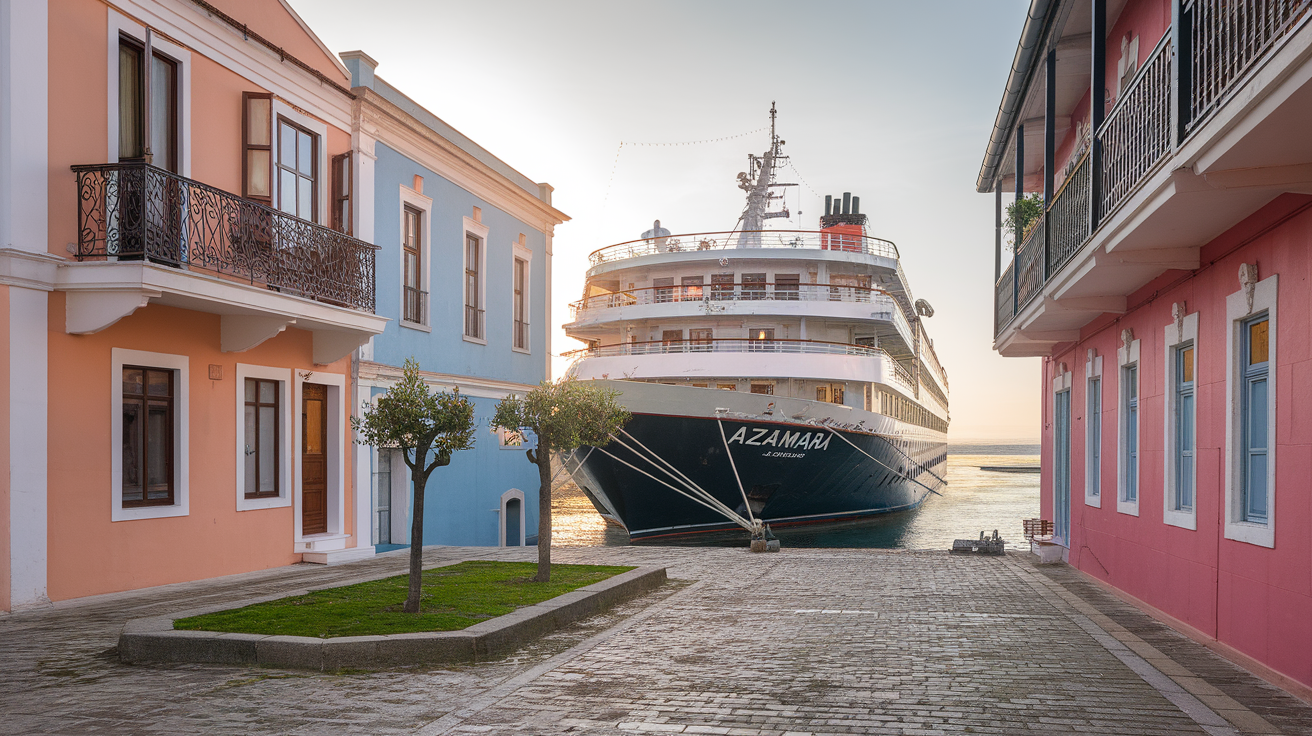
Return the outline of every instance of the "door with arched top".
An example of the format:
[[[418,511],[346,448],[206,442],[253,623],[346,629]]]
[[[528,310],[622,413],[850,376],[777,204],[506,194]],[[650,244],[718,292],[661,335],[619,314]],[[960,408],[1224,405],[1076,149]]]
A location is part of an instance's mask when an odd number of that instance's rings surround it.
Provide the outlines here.
[[[504,518],[504,545],[509,546],[522,546],[522,501],[517,497],[506,500]]]

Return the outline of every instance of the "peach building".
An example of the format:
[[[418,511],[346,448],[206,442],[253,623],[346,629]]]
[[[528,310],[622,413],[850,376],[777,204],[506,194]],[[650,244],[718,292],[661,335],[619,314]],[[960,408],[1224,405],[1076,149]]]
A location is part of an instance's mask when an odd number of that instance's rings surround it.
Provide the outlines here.
[[[324,562],[374,553],[356,510],[369,500],[353,483],[352,354],[386,325],[375,313],[375,246],[351,236],[355,207],[350,74],[283,1],[271,0],[28,0],[0,5],[0,461],[0,610],[308,561]]]
[[[1312,288],[1308,283],[1312,233],[1312,2],[1306,0],[1033,0],[976,187],[997,197],[994,348],[1004,356],[1042,356],[1042,506],[1066,561],[1222,653],[1292,689],[1312,688],[1312,426],[1304,417],[1312,408]],[[1018,217],[1014,249],[1004,254],[1003,192],[1037,197],[1033,218]]]

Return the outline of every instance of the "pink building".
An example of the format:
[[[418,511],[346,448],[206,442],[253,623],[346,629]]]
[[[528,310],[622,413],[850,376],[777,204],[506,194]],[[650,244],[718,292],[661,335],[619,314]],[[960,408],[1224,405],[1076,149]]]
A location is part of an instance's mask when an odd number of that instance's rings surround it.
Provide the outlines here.
[[[369,554],[369,494],[353,487],[351,355],[387,322],[374,314],[374,246],[350,236],[355,214],[350,76],[286,4],[277,0],[24,0],[0,5],[0,420],[0,610],[289,564]]]
[[[1132,597],[1164,620],[1291,689],[1312,686],[1312,410],[1312,9],[1310,0],[1033,0],[978,182],[979,192],[996,192],[998,206],[995,347],[1004,356],[1043,356],[1042,514],[1053,521],[1068,564]],[[1011,254],[1003,252],[1003,191],[1038,194],[1042,203]]]

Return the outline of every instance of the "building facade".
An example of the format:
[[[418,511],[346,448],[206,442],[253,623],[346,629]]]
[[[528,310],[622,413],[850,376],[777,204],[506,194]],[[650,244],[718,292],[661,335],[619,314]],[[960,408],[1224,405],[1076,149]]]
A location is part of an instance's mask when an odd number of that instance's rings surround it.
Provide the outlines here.
[[[1312,5],[1305,0],[1234,3],[1216,0],[1033,0],[977,186],[996,196],[995,347],[1003,356],[1042,356],[1042,507],[1069,564],[1136,599],[1183,630],[1280,683],[1312,687],[1312,510],[1307,481],[1312,465],[1305,413],[1312,409],[1304,378],[1312,366],[1309,274],[1312,233]],[[1016,247],[1004,254],[1003,192],[1038,199],[1037,216],[1015,222]]]
[[[0,410],[0,610],[290,564],[372,554],[367,528],[358,528],[350,417],[355,404],[350,357],[388,322],[374,311],[375,246],[351,236],[342,216],[357,205],[330,174],[351,160],[353,95],[346,70],[283,2],[161,0],[35,0],[0,4],[0,318],[4,332]]]
[[[551,266],[553,228],[569,218],[551,206],[551,185],[533,182],[445,123],[375,74],[376,62],[361,51],[343,54],[357,99],[353,132],[359,154],[356,175],[362,204],[357,229],[378,245],[378,314],[390,318],[385,330],[361,350],[357,368],[361,403],[382,394],[399,379],[406,358],[415,358],[431,387],[459,391],[473,400],[479,430],[474,448],[454,454],[450,465],[436,471],[428,481],[423,535],[425,544],[515,546],[533,542],[537,526],[537,468],[526,460],[523,446],[489,429],[496,401],[510,393],[524,393],[550,376]],[[372,519],[372,540],[379,545],[409,543],[413,485],[397,450],[361,447],[356,485],[374,490],[369,504],[357,512]]]

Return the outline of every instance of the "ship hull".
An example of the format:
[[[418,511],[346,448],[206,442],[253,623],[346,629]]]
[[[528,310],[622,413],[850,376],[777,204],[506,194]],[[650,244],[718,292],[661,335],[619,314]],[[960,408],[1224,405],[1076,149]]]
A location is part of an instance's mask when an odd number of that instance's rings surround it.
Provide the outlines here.
[[[946,457],[946,440],[920,431],[898,432],[897,424],[881,416],[886,431],[868,431],[779,419],[771,415],[721,411],[719,416],[643,412],[630,405],[634,417],[616,441],[599,448],[583,447],[566,459],[566,467],[600,513],[622,522],[634,540],[680,537],[742,528],[728,517],[689,497],[688,484],[701,488],[741,517],[760,519],[774,527],[834,522],[916,509],[930,493],[940,490]]]

